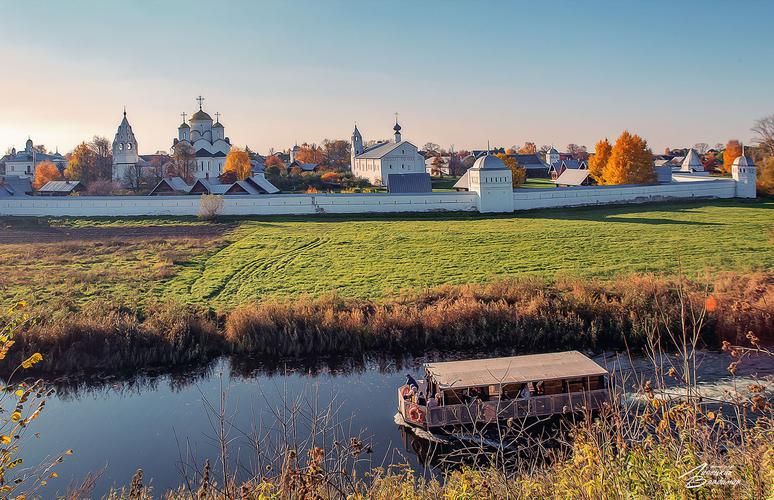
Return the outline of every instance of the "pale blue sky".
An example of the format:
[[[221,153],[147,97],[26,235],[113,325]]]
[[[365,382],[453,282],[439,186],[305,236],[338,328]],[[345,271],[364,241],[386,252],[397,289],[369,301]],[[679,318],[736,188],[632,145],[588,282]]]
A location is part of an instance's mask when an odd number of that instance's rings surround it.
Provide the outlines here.
[[[0,0],[0,147],[21,146],[29,133],[38,142],[64,151],[95,134],[114,136],[124,103],[143,153],[169,148],[182,113],[195,111],[195,95],[204,94],[207,112],[219,111],[231,142],[265,152],[269,147],[284,148],[296,141],[320,142],[323,138],[348,138],[355,120],[367,140],[389,137],[394,113],[399,111],[405,137],[420,146],[429,141],[460,149],[492,144],[507,146],[527,141],[560,146],[573,142],[593,147],[594,141],[628,128],[646,138],[654,150],[703,142],[712,144],[734,138],[749,141],[753,120],[774,112],[774,43],[770,32],[774,17],[774,2],[613,1],[609,2],[370,1],[194,1]]]

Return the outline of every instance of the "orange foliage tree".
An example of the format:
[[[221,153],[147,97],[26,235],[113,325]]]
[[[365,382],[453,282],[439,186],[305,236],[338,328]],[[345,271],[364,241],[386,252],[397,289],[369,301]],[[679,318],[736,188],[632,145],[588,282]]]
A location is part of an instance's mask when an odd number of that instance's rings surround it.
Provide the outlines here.
[[[54,163],[48,161],[44,161],[37,165],[35,171],[34,180],[32,185],[35,190],[39,189],[49,181],[60,180],[63,178],[59,170]]]
[[[602,173],[610,158],[612,147],[607,138],[596,143],[594,155],[589,159],[588,163],[589,173],[593,180],[601,184],[602,182]]]
[[[320,178],[322,182],[331,183],[339,183],[341,180],[341,174],[340,174],[336,172],[327,172],[322,174]]]
[[[232,173],[237,180],[243,180],[250,176],[251,172],[251,165],[249,156],[246,151],[234,148],[228,153],[223,169],[224,173]]]
[[[523,184],[526,180],[526,170],[518,164],[517,160],[512,156],[505,154],[500,153],[495,156],[502,160],[506,167],[510,169],[512,173],[512,187],[517,187]]]
[[[759,194],[767,196],[774,196],[774,156],[769,156],[757,165],[757,190]]]
[[[525,142],[525,144],[520,148],[519,149],[519,153],[524,154],[533,154],[537,153],[537,147],[535,143],[533,142]]]
[[[274,166],[279,167],[284,167],[285,166],[281,159],[274,155],[269,155],[265,160],[264,164],[266,168]]]
[[[722,173],[728,175],[731,173],[731,168],[734,161],[737,157],[742,156],[742,147],[741,143],[737,140],[729,140],[723,153],[723,164],[721,168]]]
[[[647,142],[636,134],[632,135],[628,131],[624,131],[614,144],[609,160],[604,167],[602,173],[603,184],[646,184],[655,182],[656,178],[652,153],[648,147]]]
[[[304,143],[298,152],[295,156],[296,160],[302,163],[310,163],[319,164],[324,162],[325,156],[323,149],[314,144],[310,145]]]

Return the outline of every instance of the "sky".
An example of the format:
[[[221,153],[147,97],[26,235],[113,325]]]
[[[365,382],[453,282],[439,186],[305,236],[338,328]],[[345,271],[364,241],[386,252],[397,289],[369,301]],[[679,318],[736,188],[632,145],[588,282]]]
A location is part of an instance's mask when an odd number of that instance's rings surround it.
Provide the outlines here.
[[[753,121],[774,112],[774,42],[770,33],[774,15],[774,1],[458,1],[278,0],[274,1],[80,0],[0,0],[0,153],[10,146],[21,148],[29,135],[36,143],[64,152],[97,134],[113,139],[124,105],[143,154],[169,149],[184,111],[190,116],[198,107],[195,97],[205,96],[204,109],[212,115],[218,111],[230,142],[266,154],[270,148],[283,150],[294,144],[350,137],[355,121],[366,140],[390,138],[397,111],[405,138],[420,146],[428,142],[459,149],[520,145],[526,141],[563,147],[570,142],[592,147],[599,138],[615,138],[624,128],[643,136],[655,151],[703,142],[713,145],[734,138],[750,142]]]

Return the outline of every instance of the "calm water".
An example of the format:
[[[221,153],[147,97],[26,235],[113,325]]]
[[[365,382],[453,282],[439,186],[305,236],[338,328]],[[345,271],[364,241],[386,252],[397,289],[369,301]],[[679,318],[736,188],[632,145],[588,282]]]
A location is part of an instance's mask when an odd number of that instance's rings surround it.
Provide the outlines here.
[[[422,469],[416,456],[405,448],[403,435],[392,419],[396,411],[396,388],[402,383],[407,370],[418,376],[418,367],[426,358],[409,358],[396,360],[350,360],[343,362],[322,362],[312,366],[295,364],[268,366],[244,360],[237,365],[223,359],[205,369],[176,375],[140,376],[128,381],[105,378],[77,384],[62,380],[56,381],[57,395],[48,401],[46,409],[30,431],[41,433],[38,440],[28,433],[23,452],[26,465],[39,463],[47,457],[70,448],[75,452],[56,468],[60,477],[50,482],[44,495],[51,496],[56,492],[64,492],[71,483],[79,482],[89,472],[102,471],[94,493],[99,496],[112,486],[128,485],[135,470],[141,467],[158,492],[181,484],[184,464],[201,464],[206,457],[215,462],[218,458],[217,419],[208,405],[219,407],[221,394],[226,393],[226,410],[232,463],[245,473],[257,467],[250,435],[263,432],[276,421],[271,411],[284,408],[296,398],[304,404],[316,402],[324,406],[330,403],[337,408],[337,420],[343,433],[354,434],[361,430],[364,440],[372,446],[373,453],[365,455],[373,464],[408,462]],[[721,353],[704,353],[700,371],[702,385],[719,395],[729,386],[728,357]],[[742,366],[738,376],[748,379],[754,376],[767,377],[774,375],[774,367],[768,359],[753,359]],[[614,355],[598,355],[594,359],[601,364],[631,372],[630,362]],[[638,359],[633,362],[636,370],[649,374],[645,360]],[[449,355],[431,357],[435,359],[454,359]]]

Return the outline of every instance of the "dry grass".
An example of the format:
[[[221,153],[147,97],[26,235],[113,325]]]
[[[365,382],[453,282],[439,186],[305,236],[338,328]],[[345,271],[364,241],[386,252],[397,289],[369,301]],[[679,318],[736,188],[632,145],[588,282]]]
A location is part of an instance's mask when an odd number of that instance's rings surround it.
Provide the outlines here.
[[[646,338],[642,325],[659,321],[678,328],[681,315],[677,280],[636,275],[614,280],[562,280],[552,284],[536,278],[504,280],[486,285],[444,286],[384,301],[346,299],[335,296],[255,303],[240,306],[223,318],[204,306],[175,303],[129,304],[99,300],[80,306],[72,304],[32,311],[40,320],[20,334],[15,354],[21,357],[37,350],[45,355],[45,361],[36,368],[45,372],[68,373],[97,370],[114,371],[173,366],[205,362],[221,354],[246,354],[269,358],[435,350],[486,349],[502,348],[524,353],[569,348],[604,350],[642,347]],[[719,346],[722,339],[736,341],[752,329],[769,341],[774,328],[774,274],[756,273],[748,275],[724,274],[714,283],[684,282],[687,299],[697,307],[704,305],[710,295],[714,305],[701,331],[704,345]]]

